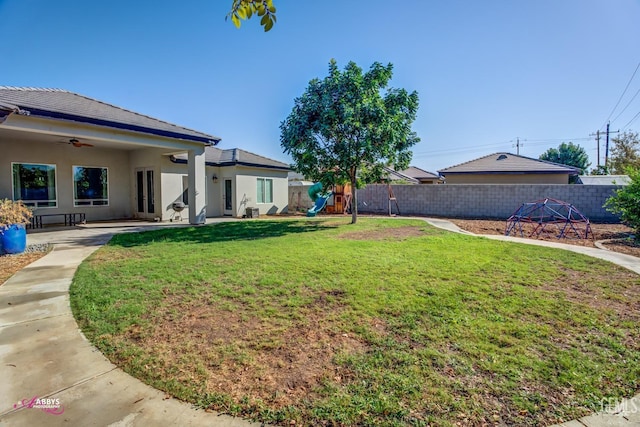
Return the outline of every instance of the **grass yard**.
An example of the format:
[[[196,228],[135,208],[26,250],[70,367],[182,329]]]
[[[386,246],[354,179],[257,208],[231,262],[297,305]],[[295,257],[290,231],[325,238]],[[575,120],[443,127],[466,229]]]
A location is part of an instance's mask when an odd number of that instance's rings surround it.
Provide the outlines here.
[[[347,218],[316,218],[312,219],[256,220],[119,235],[80,266],[71,288],[71,307],[86,336],[112,361],[143,381],[198,406],[279,425],[543,425],[570,420],[601,409],[601,402],[634,395],[640,390],[640,277],[619,267],[565,251],[495,241],[440,231],[419,220],[361,218],[354,227]]]

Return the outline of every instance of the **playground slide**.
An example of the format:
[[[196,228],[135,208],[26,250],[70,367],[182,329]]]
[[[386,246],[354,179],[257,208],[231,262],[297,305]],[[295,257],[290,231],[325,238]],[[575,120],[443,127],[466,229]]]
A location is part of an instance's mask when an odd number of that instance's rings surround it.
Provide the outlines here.
[[[332,193],[328,191],[328,193],[320,195],[317,195],[314,206],[307,211],[307,216],[309,217],[313,217],[324,208],[328,200]]]
[[[326,204],[328,199],[332,194],[332,192],[322,193],[323,187],[321,183],[317,183],[309,188],[308,193],[310,197],[314,202],[314,206],[308,210],[307,215],[309,217],[313,217],[324,208]]]

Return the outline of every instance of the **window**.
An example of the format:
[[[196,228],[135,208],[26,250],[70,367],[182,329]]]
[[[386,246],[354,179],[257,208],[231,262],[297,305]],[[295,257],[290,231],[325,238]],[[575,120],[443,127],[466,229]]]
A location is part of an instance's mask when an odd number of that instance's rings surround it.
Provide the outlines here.
[[[104,206],[108,205],[108,168],[75,166],[73,168],[74,192],[74,206]]]
[[[257,203],[273,203],[273,179],[259,178],[257,180]]]
[[[56,165],[40,164],[18,163],[12,163],[13,196],[14,200],[21,200],[28,206],[39,208],[44,207],[57,207],[56,170]]]

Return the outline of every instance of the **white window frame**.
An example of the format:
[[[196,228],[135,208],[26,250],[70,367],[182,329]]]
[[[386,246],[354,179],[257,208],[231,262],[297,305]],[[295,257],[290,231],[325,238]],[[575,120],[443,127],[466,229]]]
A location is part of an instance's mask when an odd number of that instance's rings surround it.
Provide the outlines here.
[[[54,209],[58,207],[58,188],[57,165],[55,164],[42,163],[28,162],[11,162],[12,197],[14,201],[17,200],[21,200],[27,206],[39,209]],[[43,166],[52,167],[54,172],[54,199],[50,199],[46,201],[42,200],[30,200],[16,199],[16,192],[14,174],[14,165],[24,165]],[[47,206],[47,204],[52,203],[54,204],[51,206]],[[42,207],[39,203],[43,203]]]
[[[110,197],[109,168],[104,166],[94,166],[76,165],[72,165],[72,185],[73,203],[74,207],[108,207],[110,204]],[[107,178],[106,187],[106,198],[86,199],[78,199],[76,191],[76,168],[95,169],[102,169],[106,170]],[[96,204],[96,202],[107,202],[105,203],[100,203]]]
[[[273,178],[259,177],[261,178],[257,178],[256,185],[256,193],[257,195],[256,199],[256,203],[261,204],[273,204]],[[270,193],[271,194],[267,194],[267,187],[266,185],[267,181],[271,182],[270,189]],[[262,189],[263,191],[261,195],[258,184],[261,180],[263,182]],[[270,198],[265,197],[268,195]]]

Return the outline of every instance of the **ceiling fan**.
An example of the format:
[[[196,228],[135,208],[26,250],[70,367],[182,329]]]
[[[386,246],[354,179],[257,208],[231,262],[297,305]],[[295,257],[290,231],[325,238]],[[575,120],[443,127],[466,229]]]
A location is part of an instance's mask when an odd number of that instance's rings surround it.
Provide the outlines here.
[[[62,143],[66,143],[72,145],[72,146],[77,148],[86,147],[92,147],[95,145],[83,142],[82,142],[75,138],[72,138],[67,141],[59,141]]]

